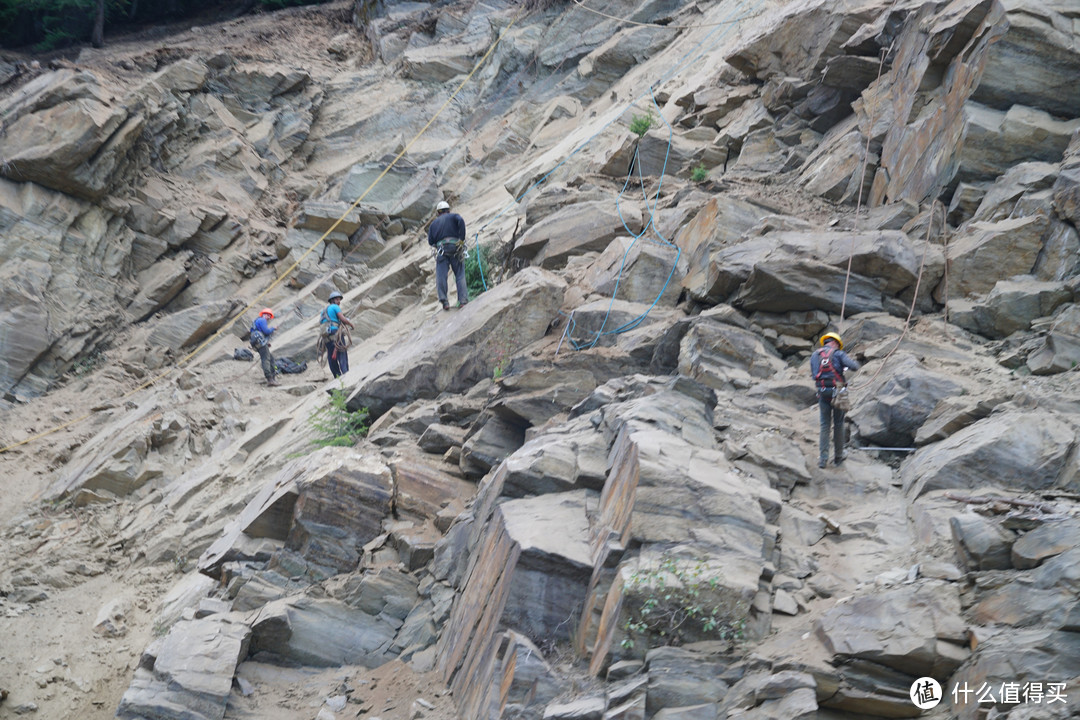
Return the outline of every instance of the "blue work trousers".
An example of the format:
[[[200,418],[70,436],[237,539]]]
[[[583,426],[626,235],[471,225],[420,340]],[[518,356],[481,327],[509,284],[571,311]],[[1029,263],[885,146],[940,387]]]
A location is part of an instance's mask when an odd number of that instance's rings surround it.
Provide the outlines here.
[[[468,302],[468,294],[463,263],[460,257],[454,250],[454,246],[446,246],[444,251],[436,256],[436,280],[438,299],[444,306],[448,306],[448,271],[453,270],[455,277],[458,304],[463,305]]]
[[[833,435],[834,458],[837,463],[844,458],[844,423],[845,413],[832,407],[831,400],[836,388],[825,388],[818,391],[818,402],[820,419],[819,442],[819,461],[824,462],[828,460],[830,440],[830,428]]]
[[[346,349],[339,349],[335,348],[335,344],[331,338],[327,348],[327,356],[329,368],[334,378],[336,378],[348,372],[349,368],[348,354]]]

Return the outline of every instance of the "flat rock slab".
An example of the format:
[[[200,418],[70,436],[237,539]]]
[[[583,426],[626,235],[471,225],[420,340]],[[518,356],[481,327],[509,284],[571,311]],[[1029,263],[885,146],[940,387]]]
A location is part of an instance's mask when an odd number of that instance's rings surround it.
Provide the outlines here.
[[[952,673],[967,656],[967,651],[960,643],[964,642],[966,625],[960,614],[959,592],[954,585],[935,581],[918,587],[910,586],[857,598],[827,611],[816,624],[816,632],[828,650],[835,655],[869,660],[917,677],[925,675],[945,677]]]
[[[1076,431],[1060,417],[1044,412],[1001,412],[971,425],[940,442],[920,449],[902,466],[901,475],[904,489],[913,498],[931,490],[977,488],[996,478],[1010,478],[1010,485],[1031,490],[1041,490],[1055,486],[1064,475],[1069,455],[1076,440]]]
[[[558,312],[566,286],[565,282],[548,272],[534,268],[527,268],[509,280],[495,287],[461,310],[431,318],[414,335],[373,361],[355,369],[343,377],[350,392],[348,406],[352,412],[366,406],[374,419],[398,403],[424,398],[433,398],[444,392],[464,392],[482,379],[489,378],[501,358],[511,356],[521,348],[544,336]]]
[[[1036,567],[1048,558],[1058,555],[1072,548],[1080,546],[1080,522],[1072,519],[1062,521],[1050,521],[1025,534],[1012,545],[1011,556],[1013,566],[1019,569],[1028,569]]]
[[[219,614],[204,618],[176,623],[163,640],[147,649],[142,666],[136,671],[134,680],[122,698],[116,716],[124,720],[162,719],[219,720],[223,717],[237,665],[247,654],[251,631],[248,625],[228,616]],[[146,657],[153,657],[152,666],[146,667]]]

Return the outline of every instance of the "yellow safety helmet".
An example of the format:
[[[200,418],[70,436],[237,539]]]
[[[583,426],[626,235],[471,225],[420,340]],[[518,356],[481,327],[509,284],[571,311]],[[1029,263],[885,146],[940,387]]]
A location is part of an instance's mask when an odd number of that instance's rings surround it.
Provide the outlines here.
[[[843,349],[843,342],[839,335],[833,332],[823,334],[820,338],[819,345],[824,346],[827,340],[831,339],[835,340],[838,344],[840,349]]]

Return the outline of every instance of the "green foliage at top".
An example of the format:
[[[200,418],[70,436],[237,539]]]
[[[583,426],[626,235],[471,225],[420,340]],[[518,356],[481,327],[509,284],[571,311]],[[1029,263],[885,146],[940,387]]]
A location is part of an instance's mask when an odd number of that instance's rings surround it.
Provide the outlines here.
[[[271,10],[305,5],[321,4],[329,0],[260,0],[260,4],[267,9]]]
[[[654,118],[650,112],[649,114],[643,115],[635,114],[632,118],[629,127],[630,131],[640,137],[642,137],[654,126],[655,122]]]
[[[478,245],[470,249],[469,254],[464,263],[464,267],[469,300],[472,300],[485,291],[485,279],[489,289],[493,284],[491,266],[489,260],[489,252],[486,247]],[[481,276],[481,268],[483,273]]]
[[[691,180],[694,182],[703,182],[708,179],[708,171],[703,164],[700,164],[691,170]]]
[[[170,22],[210,10],[225,9],[219,0],[0,0],[0,47],[10,48],[32,46],[35,51],[44,52],[90,40],[99,1],[104,3],[105,18],[104,31],[106,36],[130,28],[142,29],[159,22]],[[300,5],[321,4],[329,0],[259,0],[259,7],[268,10]]]
[[[342,446],[351,447],[367,434],[369,426],[369,412],[367,407],[355,412],[349,412],[347,405],[347,394],[343,387],[330,391],[330,403],[318,409],[309,416],[308,425],[316,431],[317,437],[311,442],[318,447]]]
[[[689,561],[664,552],[656,565],[632,572],[625,580],[623,594],[625,618],[622,628],[625,634],[621,644],[624,649],[634,649],[637,639],[644,639],[648,647],[681,644],[685,641],[709,638],[737,642],[744,640],[745,613],[747,609],[740,606],[722,586],[715,572],[710,572],[704,561]]]

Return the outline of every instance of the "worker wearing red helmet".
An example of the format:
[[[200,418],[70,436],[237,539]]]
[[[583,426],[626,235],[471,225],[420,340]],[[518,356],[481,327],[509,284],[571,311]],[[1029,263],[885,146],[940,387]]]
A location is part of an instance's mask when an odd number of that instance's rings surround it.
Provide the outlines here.
[[[260,311],[258,318],[253,323],[249,332],[249,341],[251,345],[259,354],[262,368],[268,386],[274,387],[279,385],[276,377],[277,373],[273,357],[269,349],[270,338],[277,328],[270,326],[269,321],[274,319],[274,312],[269,308],[265,308]]]

